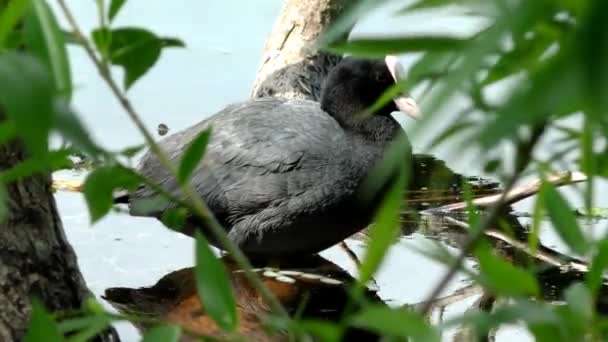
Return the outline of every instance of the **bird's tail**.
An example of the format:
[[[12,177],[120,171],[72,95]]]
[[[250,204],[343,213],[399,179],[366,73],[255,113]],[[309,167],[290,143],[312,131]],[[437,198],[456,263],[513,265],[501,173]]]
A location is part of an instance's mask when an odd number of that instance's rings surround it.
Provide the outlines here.
[[[78,192],[83,192],[83,183],[78,181],[65,180],[57,179],[53,179],[52,183],[52,187],[55,191]],[[129,192],[126,190],[115,190],[113,196],[113,200],[115,204],[124,203],[124,204],[129,203]]]

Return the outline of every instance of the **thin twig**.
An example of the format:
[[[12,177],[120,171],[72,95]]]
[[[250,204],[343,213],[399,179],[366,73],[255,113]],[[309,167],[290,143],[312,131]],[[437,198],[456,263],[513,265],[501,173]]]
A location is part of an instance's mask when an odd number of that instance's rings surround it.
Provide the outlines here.
[[[215,218],[201,198],[196,193],[188,182],[178,182],[180,189],[191,202],[196,214],[202,218],[214,236],[225,250],[229,252],[236,263],[243,269],[248,280],[251,284],[260,294],[271,308],[273,312],[282,316],[288,317],[287,313],[275,296],[270,292],[258,278],[256,274],[250,271],[252,267],[248,260],[240,250],[228,237],[224,230]],[[151,134],[146,128],[140,117],[137,113],[129,100],[122,92],[108,70],[104,68],[87,39],[82,33],[71,12],[63,0],[57,0],[66,18],[72,29],[76,39],[79,40],[89,57],[95,65],[102,78],[108,85],[132,121],[144,137],[151,150],[155,155],[163,166],[176,178],[177,170],[168,157],[161,148],[154,140]]]
[[[559,256],[540,250],[536,251],[532,251],[526,243],[518,240],[496,230],[486,230],[485,235],[491,238],[502,241],[523,252],[539,260],[548,264],[559,268],[565,272],[570,271],[589,272],[589,266],[583,263],[572,260],[570,261],[564,261]],[[451,217],[445,217],[444,219],[448,222],[456,226],[468,230],[471,228],[467,223],[457,220]]]
[[[534,195],[539,191],[543,183],[542,179],[539,179],[527,184],[515,188],[509,191],[504,193],[504,198],[505,204],[509,205],[517,202]],[[559,186],[573,184],[583,182],[588,179],[584,173],[577,171],[567,171],[548,176],[544,182]],[[503,194],[496,194],[472,200],[472,204],[480,208],[486,208],[497,203]],[[459,202],[427,210],[427,212],[446,212],[466,209],[466,202]]]
[[[438,307],[440,308],[448,306],[452,304],[476,295],[483,293],[483,287],[476,285],[469,285],[459,289],[450,294],[443,297],[434,299],[430,304],[431,308]],[[412,306],[418,308],[429,304],[427,301],[415,304]],[[412,305],[408,305],[404,305],[404,307],[411,307]]]

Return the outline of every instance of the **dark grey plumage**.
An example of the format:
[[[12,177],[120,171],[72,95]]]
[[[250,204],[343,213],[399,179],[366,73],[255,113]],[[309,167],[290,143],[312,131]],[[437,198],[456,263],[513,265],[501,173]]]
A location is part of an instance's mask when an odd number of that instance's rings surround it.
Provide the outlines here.
[[[368,225],[373,213],[371,207],[356,200],[355,193],[370,169],[383,156],[383,150],[400,128],[390,114],[396,108],[392,103],[364,121],[359,120],[354,116],[368,106],[393,82],[383,62],[347,58],[336,67],[326,82],[322,103],[304,100],[287,100],[272,98],[263,98],[230,105],[223,110],[194,126],[165,138],[160,143],[174,163],[178,163],[191,140],[207,127],[212,127],[212,134],[204,159],[193,173],[191,183],[227,231],[231,239],[249,256],[268,258],[314,253],[331,246]],[[172,193],[179,195],[178,185],[152,154],[147,153],[138,168],[141,173]],[[131,199],[154,197],[155,191],[148,187],[143,187],[131,194]],[[182,232],[190,235],[201,224],[191,218]],[[162,210],[151,215],[160,217]],[[378,73],[387,73],[379,78]]]

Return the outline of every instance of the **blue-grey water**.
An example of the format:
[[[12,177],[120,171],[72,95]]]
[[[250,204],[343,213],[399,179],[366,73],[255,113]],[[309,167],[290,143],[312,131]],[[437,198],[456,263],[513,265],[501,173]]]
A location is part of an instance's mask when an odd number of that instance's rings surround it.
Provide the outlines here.
[[[144,26],[161,35],[179,37],[188,45],[186,49],[165,49],[158,64],[127,93],[148,127],[153,131],[161,121],[173,132],[193,124],[219,110],[225,105],[248,97],[260,60],[265,40],[282,5],[280,0],[163,1],[130,0],[116,19],[115,26]],[[154,219],[135,218],[119,213],[111,214],[92,226],[81,194],[59,192],[56,196],[66,232],[77,253],[81,269],[91,290],[99,297],[107,287],[123,286],[136,287],[151,285],[166,273],[193,264],[193,244],[191,239],[168,231]],[[109,148],[117,149],[143,142],[142,138],[79,47],[69,47],[75,85],[74,104],[97,141]],[[381,296],[396,305],[421,301],[444,272],[444,267],[416,253],[409,246],[422,246],[429,241],[415,233],[392,248],[388,259],[376,278]],[[354,34],[358,35],[406,32],[426,32],[449,31],[455,34],[466,34],[482,23],[476,21],[447,17],[397,18],[388,16],[386,11],[380,11],[355,27]],[[432,152],[457,171],[469,175],[482,175],[482,166],[475,151],[455,151],[450,147]],[[93,1],[68,1],[82,29],[88,32],[97,25],[96,7]],[[334,248],[323,253],[353,273],[355,268],[341,250]],[[500,340],[524,341],[531,338],[524,332],[517,328],[500,330]],[[117,327],[123,341],[136,341],[140,336],[129,323],[118,323]],[[544,233],[542,241],[561,250],[566,250],[557,237]],[[56,174],[54,178],[81,179],[82,174],[64,171]],[[467,306],[471,301],[449,307],[445,317],[450,317]],[[607,191],[598,190],[598,206],[606,207],[608,203]],[[414,148],[420,151],[430,133],[413,141]],[[579,206],[583,205],[580,197],[568,189],[567,195]],[[466,277],[461,276],[451,285],[450,290],[463,286]],[[529,210],[531,201],[525,201],[516,207],[519,211]],[[359,241],[350,241],[349,245],[360,253],[363,247]],[[402,56],[405,64],[411,63],[417,56]],[[404,120],[405,128],[412,133],[413,122]],[[117,68],[114,75],[121,78],[122,72]],[[600,184],[601,189],[606,189],[606,184]]]

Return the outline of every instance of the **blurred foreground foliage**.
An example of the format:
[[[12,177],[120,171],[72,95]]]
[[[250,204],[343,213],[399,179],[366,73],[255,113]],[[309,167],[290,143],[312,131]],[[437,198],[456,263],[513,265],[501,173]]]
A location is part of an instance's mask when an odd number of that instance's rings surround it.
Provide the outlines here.
[[[356,0],[325,34],[321,48],[336,52],[367,56],[414,53],[420,56],[410,70],[408,80],[395,86],[398,90],[422,89],[423,119],[416,129],[447,120],[442,113],[454,97],[464,99],[467,105],[432,142],[429,147],[460,141],[458,148],[476,150],[494,177],[514,182],[524,174],[537,174],[542,179],[564,160],[571,162],[590,177],[584,190],[586,212],[592,212],[594,177],[608,177],[608,95],[608,22],[604,17],[608,9],[606,0],[492,0],[412,0],[398,6],[396,1]],[[93,139],[70,106],[73,85],[66,43],[84,44],[72,27],[60,27],[46,0],[0,0],[0,105],[5,116],[0,123],[0,142],[5,143],[17,137],[25,143],[31,159],[0,173],[1,186],[18,177],[70,167],[70,153],[85,156],[96,165],[83,186],[93,222],[110,212],[114,189],[132,189],[143,180],[123,163],[139,151],[140,147],[110,152]],[[608,239],[592,237],[580,227],[569,203],[551,184],[544,184],[537,199],[534,217],[547,213],[555,230],[574,254],[590,261],[590,270],[584,280],[569,287],[561,304],[541,302],[539,286],[531,268],[516,266],[493,253],[483,239],[474,244],[473,253],[481,262],[472,278],[500,300],[494,310],[469,311],[436,325],[414,311],[367,304],[353,290],[353,300],[362,303],[362,308],[333,325],[294,321],[279,327],[298,333],[337,338],[341,329],[348,325],[369,329],[387,337],[425,341],[438,340],[442,332],[464,324],[479,338],[505,325],[518,323],[539,341],[607,340],[608,321],[595,309],[608,260]],[[123,68],[123,92],[137,84],[159,59],[164,48],[185,46],[179,39],[161,36],[141,27],[115,27],[112,20],[118,15],[126,0],[96,1],[100,23],[89,35],[92,57],[106,77],[112,77],[110,70],[116,66]],[[451,32],[342,39],[354,23],[389,2],[397,17],[448,13],[481,20],[479,30],[465,37]],[[49,313],[35,300],[27,341],[85,341],[114,321],[143,319],[109,313],[91,299],[77,318],[59,319],[60,313]],[[237,323],[235,303],[225,269],[215,258],[202,236],[197,237],[197,287],[210,316],[226,331],[234,330]],[[379,214],[364,261],[360,280],[367,281],[376,271],[394,239],[401,207],[405,176],[387,196]],[[205,132],[190,146],[179,168],[180,181],[187,184],[190,173],[203,156],[209,132]],[[538,159],[534,153],[540,135],[553,128],[563,136],[550,155]],[[179,339],[180,327],[162,325],[143,336],[145,341],[171,341]],[[485,213],[469,208],[469,226],[487,230],[480,222]],[[489,101],[488,90],[503,82],[511,85],[502,91],[499,101]],[[505,143],[515,147],[515,156],[497,157],[496,148]],[[49,145],[49,137],[58,135],[64,143],[59,150]],[[530,244],[537,239],[539,221],[534,219]],[[391,155],[394,162],[404,144],[396,144]],[[580,124],[568,127],[561,124],[570,117]],[[172,213],[171,220],[180,220],[184,210]],[[461,265],[448,258],[444,262],[458,269]],[[4,189],[0,195],[6,201]]]

